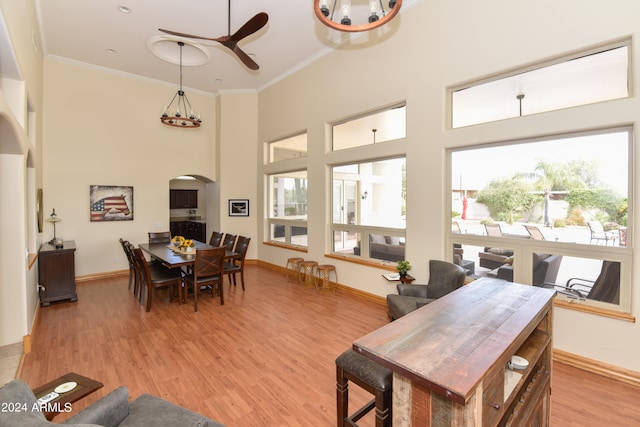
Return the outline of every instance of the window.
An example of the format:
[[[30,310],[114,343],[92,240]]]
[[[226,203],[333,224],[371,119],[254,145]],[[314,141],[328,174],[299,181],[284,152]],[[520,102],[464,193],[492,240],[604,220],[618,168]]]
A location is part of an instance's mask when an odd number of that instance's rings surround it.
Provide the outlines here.
[[[562,59],[538,68],[468,85],[451,90],[452,114],[452,127],[455,128],[537,113],[621,98],[628,97],[629,48],[625,42]]]
[[[379,143],[404,138],[406,137],[406,105],[399,105],[391,108],[361,117],[343,122],[334,124],[332,128],[333,150],[340,150]]]
[[[307,157],[307,134],[304,133],[299,135],[294,136],[275,141],[268,144],[268,162],[270,163],[303,157]]]
[[[352,255],[371,259],[394,262],[404,259],[405,253],[406,203],[405,190],[406,158],[388,159],[337,166],[332,167],[332,207],[333,251],[336,253]]]
[[[303,247],[307,247],[307,170],[273,174],[268,176],[269,211],[268,220],[270,241]]]
[[[633,230],[628,206],[632,206],[631,169],[632,130],[628,127],[558,136],[549,138],[450,151],[451,167],[450,189],[451,193],[453,259],[478,276],[495,277],[537,285],[554,284],[561,290],[560,298],[625,312],[630,310],[631,263],[632,249],[626,245]],[[589,292],[592,288],[584,282],[599,283],[606,279],[609,290]],[[572,277],[584,279],[581,286],[569,282]]]

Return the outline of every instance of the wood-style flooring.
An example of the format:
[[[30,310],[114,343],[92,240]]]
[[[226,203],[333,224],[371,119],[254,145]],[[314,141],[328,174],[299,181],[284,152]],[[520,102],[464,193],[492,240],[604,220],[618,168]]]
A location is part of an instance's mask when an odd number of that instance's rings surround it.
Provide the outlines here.
[[[335,383],[335,358],[357,338],[386,324],[388,320],[385,307],[345,292],[323,295],[286,281],[282,273],[249,264],[245,270],[246,291],[231,286],[225,278],[225,305],[207,295],[199,297],[199,311],[195,313],[191,304],[170,303],[164,291],[157,292],[151,312],[147,313],[127,288],[127,277],[80,283],[77,287],[79,302],[60,302],[41,309],[34,330],[33,351],[26,356],[19,376],[34,388],[72,370],[105,383],[104,388],[76,403],[72,409],[75,413],[120,385],[127,385],[132,399],[143,393],[151,393],[203,414],[230,427],[271,426],[293,426],[316,427],[336,425]],[[557,363],[554,367],[552,398],[552,426],[640,426],[637,404],[640,399],[640,389]],[[360,406],[370,398],[356,386],[351,386],[351,404]],[[373,414],[361,420],[361,426],[374,426]],[[70,416],[61,413],[54,421],[60,422]]]

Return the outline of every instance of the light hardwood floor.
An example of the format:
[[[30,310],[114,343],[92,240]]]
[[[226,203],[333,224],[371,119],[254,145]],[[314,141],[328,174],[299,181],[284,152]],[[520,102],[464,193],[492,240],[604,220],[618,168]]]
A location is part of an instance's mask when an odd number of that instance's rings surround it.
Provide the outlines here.
[[[386,324],[388,320],[384,306],[341,291],[331,295],[321,295],[285,280],[283,274],[253,265],[245,266],[246,291],[230,286],[225,279],[225,305],[207,295],[199,299],[199,311],[194,313],[192,304],[169,303],[164,292],[159,292],[150,313],[146,313],[127,288],[127,277],[78,284],[78,303],[62,302],[41,309],[34,332],[33,351],[25,357],[20,376],[33,388],[71,370],[104,382],[104,388],[75,404],[74,413],[120,385],[126,385],[133,399],[144,392],[154,394],[208,416],[230,427],[265,426],[335,426],[335,358],[357,338]],[[552,400],[552,426],[640,426],[637,404],[640,399],[640,389],[556,363],[554,369]],[[362,405],[370,396],[354,385],[351,389],[351,404]],[[372,414],[361,421],[361,426],[374,426]],[[60,422],[70,415],[62,414],[55,419]]]

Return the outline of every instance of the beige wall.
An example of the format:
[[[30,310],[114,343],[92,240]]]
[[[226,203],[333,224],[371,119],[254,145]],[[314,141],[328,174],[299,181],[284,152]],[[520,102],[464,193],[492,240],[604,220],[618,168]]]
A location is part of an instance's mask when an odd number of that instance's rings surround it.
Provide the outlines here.
[[[44,203],[47,214],[54,208],[63,221],[57,224],[57,232],[66,240],[75,240],[77,248],[76,257],[76,275],[80,276],[127,269],[127,263],[117,238],[123,237],[136,244],[147,241],[147,231],[169,230],[169,181],[179,175],[193,174],[211,179],[216,175],[215,134],[216,130],[214,97],[185,89],[190,100],[202,113],[204,123],[199,129],[184,129],[162,125],[158,117],[163,107],[171,98],[176,87],[60,61],[46,60],[45,64],[44,175]],[[134,220],[117,222],[89,222],[89,185],[121,185],[134,187]],[[47,223],[44,236],[52,235],[52,228]]]
[[[298,164],[309,168],[309,250],[305,258],[336,264],[340,282],[361,290],[382,296],[395,290],[381,276],[382,270],[326,258],[330,236],[328,224],[330,185],[326,165],[345,159],[348,155],[327,152],[324,123],[404,100],[407,104],[407,144],[384,148],[382,144],[360,151],[362,156],[382,157],[402,152],[407,154],[407,257],[414,266],[412,273],[421,283],[427,279],[427,260],[432,258],[447,259],[445,235],[449,229],[450,216],[446,210],[446,149],[543,135],[627,124],[636,125],[640,112],[640,102],[637,97],[455,130],[447,130],[446,88],[609,41],[638,35],[640,4],[634,0],[616,1],[612,3],[586,2],[580,0],[523,2],[501,1],[479,2],[467,0],[453,2],[442,0],[421,3],[391,23],[389,38],[380,37],[373,46],[367,40],[377,38],[374,33],[367,34],[259,93],[259,141],[269,141],[304,130],[308,130],[309,156]],[[640,335],[639,324],[558,308],[555,319],[555,348],[640,372],[640,341],[629,338]],[[261,245],[258,258],[280,265],[297,252]],[[632,309],[636,316],[640,303],[640,292],[634,283]],[[640,278],[640,265],[636,254],[633,269],[633,278]],[[639,82],[637,69],[633,69],[631,88]],[[636,43],[632,50],[632,57],[638,57],[639,49]],[[634,210],[638,208],[638,189],[636,185]],[[265,235],[261,222],[258,233]],[[634,227],[640,226],[636,215]],[[637,149],[635,165],[639,164]]]

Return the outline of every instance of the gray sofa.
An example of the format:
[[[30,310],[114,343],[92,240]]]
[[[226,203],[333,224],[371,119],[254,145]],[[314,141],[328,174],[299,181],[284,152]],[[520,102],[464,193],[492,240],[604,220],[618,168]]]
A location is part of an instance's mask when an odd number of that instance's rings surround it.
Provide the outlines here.
[[[377,259],[396,262],[399,261],[404,260],[405,254],[405,249],[404,242],[398,237],[387,236],[371,234],[369,237],[369,258]],[[353,247],[354,255],[361,255],[360,245]]]
[[[78,427],[119,427],[138,426],[145,427],[149,426],[158,427],[224,427],[223,425],[194,412],[157,397],[145,393],[129,403],[129,394],[126,387],[119,387],[107,395],[61,424]],[[27,384],[20,380],[13,380],[0,389],[0,427],[43,427],[59,425],[48,421],[40,410],[36,399],[32,391]]]

